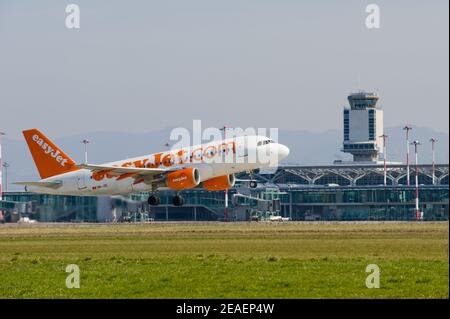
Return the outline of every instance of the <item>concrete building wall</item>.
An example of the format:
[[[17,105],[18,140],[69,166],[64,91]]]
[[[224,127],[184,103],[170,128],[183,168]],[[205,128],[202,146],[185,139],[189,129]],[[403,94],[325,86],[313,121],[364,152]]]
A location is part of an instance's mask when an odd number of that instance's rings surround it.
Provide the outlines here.
[[[350,131],[349,142],[362,142],[369,141],[368,115],[368,110],[350,110],[349,117]]]

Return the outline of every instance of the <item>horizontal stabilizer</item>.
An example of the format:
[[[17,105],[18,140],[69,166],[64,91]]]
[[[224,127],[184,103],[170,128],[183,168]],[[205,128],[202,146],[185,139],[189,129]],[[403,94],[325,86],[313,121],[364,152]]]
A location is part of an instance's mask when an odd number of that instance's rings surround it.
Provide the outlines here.
[[[35,181],[33,182],[16,182],[13,184],[18,185],[26,186],[45,187],[55,189],[60,187],[61,185],[62,187],[62,182],[58,181],[53,182]]]

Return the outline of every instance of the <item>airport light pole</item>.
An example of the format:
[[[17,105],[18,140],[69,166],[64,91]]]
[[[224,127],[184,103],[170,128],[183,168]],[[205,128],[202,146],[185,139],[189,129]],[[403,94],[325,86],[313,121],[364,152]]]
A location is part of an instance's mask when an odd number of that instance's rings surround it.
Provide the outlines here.
[[[409,131],[412,130],[412,127],[407,125],[404,125],[406,126],[402,129],[406,131],[406,157],[407,175],[407,186],[410,186],[410,175],[409,158],[409,149],[410,151],[409,144],[410,146],[409,139]]]
[[[435,167],[435,144],[438,140],[435,138],[431,138],[430,140],[432,147],[432,184],[434,185],[436,184]]]
[[[418,146],[421,145],[419,141],[416,140],[411,143],[411,145],[414,145],[415,153],[415,189],[415,204],[416,216],[416,220],[420,220],[421,218],[421,214],[419,210],[419,176],[418,157]]]
[[[89,163],[88,162],[88,148],[87,150],[88,145],[90,142],[89,140],[85,139],[84,139],[80,142],[85,145],[84,146],[85,164]]]
[[[7,192],[8,184],[8,168],[10,165],[9,163],[5,162],[3,162],[2,165],[4,167],[5,171],[5,184],[4,188],[5,192]]]
[[[228,189],[225,189],[224,194],[224,220],[227,221],[228,221]],[[226,135],[226,131],[228,127],[225,125],[219,130],[223,131],[223,138],[225,141]]]
[[[387,173],[386,150],[386,142],[388,135],[384,134],[380,136],[383,138],[383,150],[384,168],[384,186],[387,186]]]

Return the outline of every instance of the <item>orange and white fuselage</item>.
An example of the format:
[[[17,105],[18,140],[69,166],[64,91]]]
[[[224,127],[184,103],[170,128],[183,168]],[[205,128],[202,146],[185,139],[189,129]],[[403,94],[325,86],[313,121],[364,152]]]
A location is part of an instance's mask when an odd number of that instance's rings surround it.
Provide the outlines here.
[[[26,185],[27,191],[50,194],[91,196],[124,194],[136,192],[147,192],[167,187],[176,190],[181,190],[200,186],[210,190],[224,190],[233,186],[235,173],[276,165],[281,160],[288,156],[290,150],[285,146],[263,136],[241,136],[194,146],[180,148],[114,162],[99,165],[83,164],[76,164],[73,160],[37,129],[23,131],[26,141],[42,179],[36,182],[21,182],[16,184]]]

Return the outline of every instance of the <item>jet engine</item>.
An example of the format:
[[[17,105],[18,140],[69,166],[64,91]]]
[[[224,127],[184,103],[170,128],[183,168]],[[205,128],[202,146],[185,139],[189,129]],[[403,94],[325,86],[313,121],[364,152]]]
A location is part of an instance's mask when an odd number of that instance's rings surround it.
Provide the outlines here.
[[[187,168],[179,170],[167,174],[167,186],[172,189],[177,190],[192,188],[198,186],[200,182],[200,177],[199,172],[197,168]]]
[[[202,185],[206,190],[213,191],[225,190],[230,188],[234,186],[235,182],[235,175],[233,174],[228,174],[230,175],[226,175],[213,178],[202,182]]]

